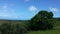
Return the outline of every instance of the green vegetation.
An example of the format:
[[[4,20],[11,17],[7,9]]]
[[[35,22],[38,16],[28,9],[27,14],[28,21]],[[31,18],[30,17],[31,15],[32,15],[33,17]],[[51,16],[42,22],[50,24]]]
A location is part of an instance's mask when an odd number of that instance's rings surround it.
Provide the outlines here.
[[[30,21],[29,25],[30,27],[29,26],[30,30],[44,30],[49,29],[53,29],[54,20],[53,17],[53,13],[52,12],[48,12],[48,11],[43,10],[41,11],[33,17]]]
[[[41,31],[43,30],[35,31],[31,31],[27,34],[60,34],[60,26],[56,26],[56,28],[55,26],[53,30],[47,30]]]
[[[6,23],[5,24],[1,24],[0,26],[0,30],[1,34],[23,34],[27,32],[26,28],[21,25],[16,23],[17,24]]]
[[[31,20],[24,21],[26,20],[23,21],[21,20],[0,20],[0,34],[60,34],[60,19],[58,18],[53,18],[53,13],[51,12],[47,12],[49,11],[41,10],[43,11],[39,11],[38,14],[37,13],[34,17],[33,16]]]

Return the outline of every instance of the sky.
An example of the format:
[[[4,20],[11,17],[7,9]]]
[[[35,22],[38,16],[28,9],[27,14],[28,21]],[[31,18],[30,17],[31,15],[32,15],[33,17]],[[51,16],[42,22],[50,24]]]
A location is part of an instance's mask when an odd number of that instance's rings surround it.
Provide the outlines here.
[[[54,15],[53,17],[60,17],[60,6],[59,8],[60,4],[60,0],[0,0],[0,19],[5,19],[18,20],[28,20],[32,18],[34,16],[41,10],[43,10],[52,11]]]

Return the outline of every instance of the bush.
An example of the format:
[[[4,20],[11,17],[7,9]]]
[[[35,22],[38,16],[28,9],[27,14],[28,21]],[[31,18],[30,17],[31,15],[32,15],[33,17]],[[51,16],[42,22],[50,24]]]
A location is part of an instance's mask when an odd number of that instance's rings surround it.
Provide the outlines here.
[[[27,32],[26,28],[21,26],[22,25],[17,24],[13,24],[15,25],[6,23],[1,25],[0,26],[0,30],[1,34],[25,34]]]
[[[53,29],[53,24],[52,23],[44,22],[40,22],[42,21],[38,22],[33,22],[29,23],[29,27],[27,27],[31,30],[42,30]]]

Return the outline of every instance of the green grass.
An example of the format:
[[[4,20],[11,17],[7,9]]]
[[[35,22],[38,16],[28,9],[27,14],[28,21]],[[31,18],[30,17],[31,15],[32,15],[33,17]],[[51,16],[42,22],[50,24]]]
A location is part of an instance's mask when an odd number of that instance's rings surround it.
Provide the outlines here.
[[[41,31],[32,31],[27,34],[60,34],[60,26],[57,26],[56,28],[55,26],[53,30],[49,30]]]
[[[34,31],[27,33],[30,34],[60,34],[60,31],[58,30],[48,30],[46,31]]]
[[[36,31],[31,31],[26,34],[60,34],[60,22],[58,23],[57,21],[57,25],[59,26],[54,27],[54,29],[53,30],[49,30],[41,31],[42,30]],[[26,25],[25,22],[11,22],[13,24],[19,24],[25,26]],[[3,23],[11,23],[7,21],[0,21],[1,25]]]

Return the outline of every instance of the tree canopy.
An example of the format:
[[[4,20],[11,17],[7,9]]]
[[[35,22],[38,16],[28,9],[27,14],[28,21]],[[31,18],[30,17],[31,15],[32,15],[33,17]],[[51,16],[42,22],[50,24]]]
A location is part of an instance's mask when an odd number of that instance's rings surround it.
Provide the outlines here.
[[[38,12],[39,13],[35,15],[30,21],[30,27],[32,30],[43,29],[52,29],[53,27],[52,23],[53,21],[53,13],[51,12],[49,12],[45,10],[42,10]],[[51,22],[51,23],[50,24],[50,22]]]

